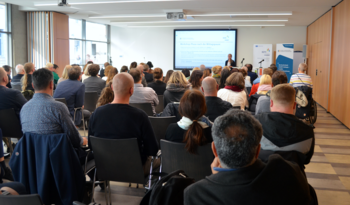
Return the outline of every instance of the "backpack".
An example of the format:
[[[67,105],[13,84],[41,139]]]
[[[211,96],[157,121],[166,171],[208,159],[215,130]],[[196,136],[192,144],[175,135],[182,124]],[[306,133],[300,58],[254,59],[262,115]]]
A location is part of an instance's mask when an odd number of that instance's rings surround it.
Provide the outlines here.
[[[194,183],[194,178],[189,178],[182,170],[178,170],[173,172],[166,176],[161,178],[147,193],[142,200],[140,204],[141,205],[179,205],[184,204],[184,192],[185,188]]]

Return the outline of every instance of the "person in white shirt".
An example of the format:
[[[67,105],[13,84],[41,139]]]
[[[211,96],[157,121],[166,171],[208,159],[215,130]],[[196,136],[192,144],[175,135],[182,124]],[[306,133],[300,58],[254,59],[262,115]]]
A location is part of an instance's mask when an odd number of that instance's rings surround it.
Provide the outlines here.
[[[226,79],[225,88],[218,91],[218,97],[225,101],[229,102],[231,103],[233,107],[240,106],[243,111],[246,107],[248,107],[247,93],[244,91],[245,87],[245,81],[241,72],[234,72]]]
[[[236,67],[236,63],[233,59],[232,61],[232,54],[228,54],[228,59],[225,63],[225,67],[226,66],[230,67],[231,70],[233,67]]]

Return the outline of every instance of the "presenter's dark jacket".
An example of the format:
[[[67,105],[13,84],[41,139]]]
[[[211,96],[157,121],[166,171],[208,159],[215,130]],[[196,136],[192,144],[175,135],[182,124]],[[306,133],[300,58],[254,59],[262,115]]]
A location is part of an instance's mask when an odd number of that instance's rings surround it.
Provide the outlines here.
[[[231,66],[236,67],[236,62],[233,60],[231,60]],[[227,66],[228,60],[227,61],[226,59],[224,67],[225,66]]]
[[[205,115],[206,116],[208,117],[210,121],[214,122],[216,118],[226,113],[229,109],[233,108],[232,104],[226,101],[225,101],[218,97],[213,97],[210,96],[206,97],[205,98],[207,109],[207,111]]]
[[[243,205],[265,205],[269,204],[300,205],[309,205],[312,200],[310,193],[310,189],[306,178],[302,173],[298,165],[291,162],[286,161],[278,155],[271,155],[267,164],[258,159],[253,165],[231,171],[220,171],[219,173],[211,175],[186,188],[184,192],[184,205],[195,205],[199,204],[204,205],[224,205],[228,204]]]

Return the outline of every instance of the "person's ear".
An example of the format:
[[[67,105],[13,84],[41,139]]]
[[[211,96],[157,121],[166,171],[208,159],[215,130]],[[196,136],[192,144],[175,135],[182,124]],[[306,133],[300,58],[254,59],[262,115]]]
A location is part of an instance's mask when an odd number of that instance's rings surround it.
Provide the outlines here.
[[[270,108],[273,107],[273,101],[274,100],[270,99]]]
[[[130,89],[130,96],[132,96],[134,91],[134,87],[133,85]]]
[[[295,101],[293,105],[293,110],[297,109],[296,108],[297,103]]]
[[[219,85],[217,83],[216,85],[216,89],[218,92],[219,88]]]
[[[261,148],[261,144],[259,144],[256,152],[255,158],[257,159],[259,155]]]
[[[218,157],[216,149],[214,142],[212,142],[211,146],[213,153],[215,157]]]
[[[54,85],[54,81],[51,81],[50,84],[50,91],[52,89],[53,91]]]
[[[201,90],[204,94],[204,90],[202,86],[201,85]]]

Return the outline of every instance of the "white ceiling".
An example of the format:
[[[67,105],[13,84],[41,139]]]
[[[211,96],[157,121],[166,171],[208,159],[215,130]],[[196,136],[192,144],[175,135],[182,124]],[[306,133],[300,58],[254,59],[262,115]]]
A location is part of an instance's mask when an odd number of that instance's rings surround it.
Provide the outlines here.
[[[184,27],[188,28],[200,26],[203,27],[249,26],[253,25],[258,26],[307,26],[341,0],[67,0],[71,7],[57,7],[58,0],[7,0],[7,3],[15,4],[19,5],[21,10],[26,11],[55,11],[68,14],[71,18],[82,19],[93,22],[103,23],[116,26],[143,27],[162,27],[166,26],[171,27]],[[193,19],[182,22],[166,20],[166,11],[182,11],[188,16],[192,16]],[[273,15],[271,14],[291,13],[293,15]],[[52,6],[48,5],[42,6],[44,4],[53,4]]]

